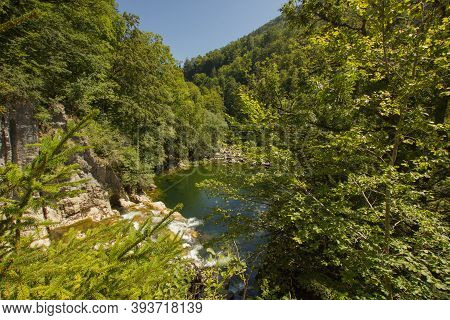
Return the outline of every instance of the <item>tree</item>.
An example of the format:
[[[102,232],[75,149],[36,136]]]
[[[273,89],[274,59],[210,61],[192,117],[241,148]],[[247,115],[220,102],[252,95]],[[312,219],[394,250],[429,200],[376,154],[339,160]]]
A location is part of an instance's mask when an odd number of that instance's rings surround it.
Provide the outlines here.
[[[34,219],[24,215],[29,210],[36,210],[55,203],[62,198],[70,196],[78,192],[70,188],[80,184],[84,181],[70,181],[70,179],[77,170],[77,164],[67,164],[71,156],[83,149],[80,145],[70,145],[69,141],[82,129],[87,126],[92,116],[88,116],[77,124],[72,123],[68,124],[68,130],[64,133],[58,129],[53,135],[44,137],[38,145],[40,149],[39,154],[32,162],[23,169],[14,163],[9,163],[0,168],[0,200],[1,206],[0,239],[1,247],[0,256],[2,260],[15,249],[20,240],[21,231],[28,227],[36,225]]]
[[[255,225],[258,230],[262,225],[271,235],[264,264],[260,269],[260,277],[270,297],[365,298],[412,299],[448,298],[448,287],[444,280],[449,261],[445,249],[448,245],[445,196],[442,190],[446,177],[448,154],[445,148],[448,128],[445,121],[448,98],[444,65],[449,65],[444,53],[449,47],[443,41],[448,23],[445,9],[440,1],[291,1],[282,9],[295,38],[283,39],[289,45],[285,51],[278,52],[265,61],[255,61],[256,68],[250,71],[251,80],[245,89],[253,99],[245,99],[247,106],[258,106],[273,117],[272,126],[265,120],[256,120],[266,127],[268,139],[262,148],[250,148],[249,161],[256,164],[262,156],[272,166],[246,179],[236,178],[228,185],[209,185],[217,192],[228,191],[233,197],[238,196],[269,205],[269,209]],[[222,72],[233,75],[232,65],[221,67]],[[250,191],[244,195],[238,194],[241,188]],[[224,89],[224,99],[232,96]],[[250,119],[239,119],[244,126]],[[271,42],[269,31],[265,40]]]
[[[75,188],[84,181],[73,181],[69,180],[77,170],[77,165],[68,164],[68,160],[77,152],[85,148],[70,143],[70,139],[88,125],[92,115],[76,124],[70,122],[65,133],[58,129],[53,135],[43,138],[39,144],[40,149],[39,154],[31,164],[22,169],[13,163],[0,168],[0,202],[1,206],[0,245],[0,299],[188,299],[211,298],[220,299],[226,296],[226,286],[231,278],[242,273],[241,263],[235,258],[226,266],[209,267],[198,270],[185,258],[180,235],[172,235],[166,227],[172,216],[180,207],[178,206],[164,216],[160,222],[153,224],[152,217],[145,218],[136,229],[135,223],[126,220],[104,221],[83,234],[73,228],[60,239],[54,238],[49,234],[51,242],[48,248],[37,248],[32,245],[36,235],[25,236],[20,232],[25,229],[33,231],[40,226],[31,217],[26,215],[27,211],[34,210],[54,204],[62,198],[73,195],[80,191]],[[205,290],[196,279],[201,279],[210,286]]]

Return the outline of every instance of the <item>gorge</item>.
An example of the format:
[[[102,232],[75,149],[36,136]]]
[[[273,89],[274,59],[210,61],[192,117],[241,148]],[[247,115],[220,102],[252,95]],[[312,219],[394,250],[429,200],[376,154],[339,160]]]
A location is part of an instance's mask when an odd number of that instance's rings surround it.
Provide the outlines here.
[[[448,76],[448,6],[445,1],[367,1],[290,0],[281,9],[281,15],[255,31],[221,48],[181,63],[176,61],[161,36],[141,29],[137,15],[119,12],[116,0],[7,1],[0,1],[0,299],[339,299],[449,299]]]

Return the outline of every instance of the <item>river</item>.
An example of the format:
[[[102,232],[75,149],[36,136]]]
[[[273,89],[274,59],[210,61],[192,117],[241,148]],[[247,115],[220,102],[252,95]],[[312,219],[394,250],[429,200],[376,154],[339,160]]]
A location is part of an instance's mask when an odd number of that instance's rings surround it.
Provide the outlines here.
[[[196,228],[200,233],[200,240],[204,244],[215,249],[220,249],[224,242],[224,238],[228,237],[229,226],[221,217],[220,212],[225,212],[230,215],[238,214],[243,215],[250,219],[266,209],[263,205],[252,204],[242,200],[232,200],[223,196],[213,195],[205,189],[199,187],[197,184],[207,179],[223,179],[223,175],[219,173],[224,170],[233,170],[233,165],[217,164],[210,164],[206,165],[195,166],[185,170],[177,170],[157,176],[155,182],[158,188],[153,197],[157,200],[164,202],[169,208],[173,208],[178,204],[182,203],[184,207],[180,211],[184,217],[197,219],[200,223]],[[254,258],[252,254],[264,241],[264,233],[248,238],[238,236],[235,240],[236,248],[240,257],[253,257],[246,262],[251,266],[252,271],[249,275],[251,286],[256,275],[256,271],[258,260]],[[256,295],[257,293],[250,286],[249,291],[249,295]]]

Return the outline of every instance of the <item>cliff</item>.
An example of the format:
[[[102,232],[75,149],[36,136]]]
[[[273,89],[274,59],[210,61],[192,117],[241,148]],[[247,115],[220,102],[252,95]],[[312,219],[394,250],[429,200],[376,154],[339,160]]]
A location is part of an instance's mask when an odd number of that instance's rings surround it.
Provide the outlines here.
[[[97,156],[93,151],[89,149],[74,158],[71,162],[79,164],[80,168],[79,174],[71,178],[75,180],[87,180],[81,186],[82,193],[75,197],[63,199],[53,208],[46,208],[49,219],[61,225],[67,225],[86,218],[92,218],[95,222],[106,218],[119,215],[118,211],[112,209],[111,200],[118,202],[119,197],[127,197],[123,189],[120,179],[108,164]],[[24,166],[30,163],[39,150],[32,145],[37,143],[43,133],[36,118],[34,105],[25,101],[16,101],[7,106],[7,111],[2,118],[1,160],[0,165],[4,165],[8,161]],[[51,130],[64,127],[68,121],[63,105],[54,105],[53,110],[53,118],[51,122]],[[32,214],[42,218],[42,212],[37,212]],[[86,141],[80,140],[79,143],[86,145]]]
[[[96,155],[94,151],[89,149],[73,158],[70,162],[78,164],[80,169],[76,175],[72,176],[73,181],[86,181],[77,189],[81,189],[81,193],[74,197],[65,198],[52,207],[47,207],[26,214],[38,221],[51,220],[54,224],[46,228],[41,226],[35,235],[36,230],[28,230],[37,237],[32,246],[45,246],[49,244],[51,238],[64,233],[73,226],[83,237],[84,230],[78,228],[83,225],[88,225],[92,226],[106,219],[127,219],[136,224],[141,223],[150,217],[153,224],[158,224],[170,211],[162,202],[154,202],[146,196],[133,195],[128,197],[119,178],[108,163]],[[9,107],[3,117],[1,147],[3,156],[0,165],[4,165],[8,161],[24,166],[30,163],[39,151],[37,147],[31,146],[39,141],[40,136],[46,132],[42,132],[36,119],[33,105],[25,102],[18,102]],[[197,233],[194,228],[199,223],[193,219],[185,219],[181,214],[176,212],[172,215],[173,221],[169,223],[168,228],[174,235],[179,235],[184,243],[185,257],[191,260],[197,265],[202,265],[202,260],[199,254],[203,247],[197,242]],[[59,128],[65,128],[68,118],[62,105],[56,105],[52,107],[54,112],[50,131]],[[77,142],[83,145],[87,145],[88,141],[78,138]],[[113,209],[112,202],[120,211]]]

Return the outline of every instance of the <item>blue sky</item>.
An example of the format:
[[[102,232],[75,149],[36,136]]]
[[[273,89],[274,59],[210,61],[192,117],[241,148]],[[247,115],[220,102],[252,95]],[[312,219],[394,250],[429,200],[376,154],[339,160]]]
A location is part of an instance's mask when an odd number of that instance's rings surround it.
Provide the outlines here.
[[[230,42],[239,38],[251,32],[280,14],[279,9],[288,0],[116,0],[119,4],[119,10],[137,14],[141,19],[141,30],[151,31],[162,35],[166,44],[170,46],[172,52],[177,60],[182,61],[224,46]]]

